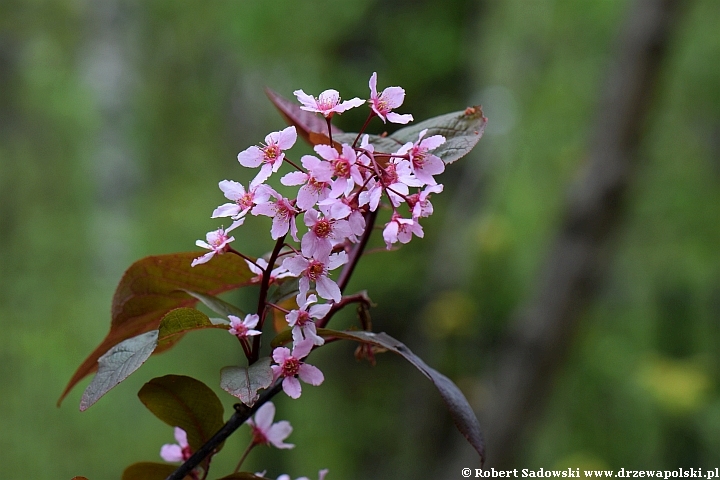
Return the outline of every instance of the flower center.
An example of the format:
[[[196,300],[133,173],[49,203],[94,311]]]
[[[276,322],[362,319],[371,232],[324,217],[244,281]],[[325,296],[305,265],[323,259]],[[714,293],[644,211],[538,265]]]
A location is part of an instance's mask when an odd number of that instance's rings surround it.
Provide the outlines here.
[[[325,238],[329,236],[332,232],[332,228],[330,222],[326,219],[320,219],[313,227],[313,231],[317,237],[321,238]]]
[[[349,177],[350,172],[350,168],[348,160],[342,158],[334,161],[334,174],[339,177],[345,178]]]
[[[305,324],[311,322],[310,316],[308,312],[302,311],[300,311],[297,316],[296,325],[303,327]]]
[[[266,436],[262,430],[255,426],[252,427],[253,443],[262,445],[263,444],[268,444],[269,442]]]
[[[324,264],[318,261],[314,260],[308,265],[307,271],[307,275],[309,279],[315,281],[323,275],[324,271]]]
[[[272,143],[263,148],[264,155],[265,157],[265,161],[271,163],[280,156],[281,150],[277,144]]]
[[[398,176],[396,170],[396,165],[393,163],[389,163],[385,169],[382,173],[383,181],[385,185],[391,185],[398,182]]]
[[[236,203],[240,206],[243,210],[252,208],[253,204],[253,199],[254,195],[252,194],[253,193],[247,192],[238,199]]]
[[[289,357],[283,362],[282,369],[282,375],[285,377],[289,377],[297,375],[299,373],[300,361],[293,357]]]

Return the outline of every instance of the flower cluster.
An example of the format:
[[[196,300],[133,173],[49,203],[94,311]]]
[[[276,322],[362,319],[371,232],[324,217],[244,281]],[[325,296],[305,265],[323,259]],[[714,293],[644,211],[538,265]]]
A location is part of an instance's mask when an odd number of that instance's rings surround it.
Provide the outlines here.
[[[366,237],[367,219],[383,205],[391,211],[383,230],[383,238],[388,249],[397,243],[408,243],[414,236],[421,237],[425,234],[419,220],[432,214],[431,194],[441,192],[443,187],[433,178],[444,171],[444,162],[431,152],[444,143],[445,137],[438,135],[427,136],[427,130],[420,131],[417,139],[406,143],[393,152],[378,152],[368,136],[361,131],[353,143],[315,144],[314,155],[303,155],[298,163],[287,155],[298,139],[296,128],[292,126],[266,135],[264,143],[247,148],[237,155],[241,166],[260,169],[247,187],[235,181],[225,180],[218,185],[229,202],[215,209],[212,218],[229,217],[233,222],[229,228],[207,233],[207,240],[196,244],[211,251],[193,261],[193,266],[209,261],[212,257],[232,250],[229,232],[243,224],[247,215],[271,217],[270,237],[275,240],[284,239],[289,235],[296,244],[286,243],[273,266],[261,258],[255,261],[245,258],[259,283],[268,268],[271,283],[289,277],[298,278],[297,309],[285,312],[288,325],[292,330],[293,348],[279,347],[272,352],[274,379],[282,378],[283,389],[292,398],[300,397],[301,389],[299,379],[312,385],[320,385],[324,379],[321,371],[303,361],[313,348],[324,343],[314,323],[328,314],[333,304],[342,301],[341,287],[332,277],[335,270],[348,263],[352,245]],[[405,91],[400,87],[389,87],[377,93],[377,74],[373,73],[369,82],[370,96],[367,101],[370,108],[368,121],[377,116],[384,122],[405,124],[413,120],[412,115],[393,112],[404,102]],[[295,94],[303,110],[321,114],[327,121],[329,130],[331,117],[367,103],[358,98],[342,102],[338,91],[328,89],[315,98],[298,89]],[[259,316],[232,319],[231,332],[248,345],[247,337],[261,332],[263,313],[258,311]],[[293,170],[280,177],[279,182],[286,187],[297,187],[296,197],[285,197],[266,182],[280,170],[284,162]],[[319,297],[327,303],[318,303]]]

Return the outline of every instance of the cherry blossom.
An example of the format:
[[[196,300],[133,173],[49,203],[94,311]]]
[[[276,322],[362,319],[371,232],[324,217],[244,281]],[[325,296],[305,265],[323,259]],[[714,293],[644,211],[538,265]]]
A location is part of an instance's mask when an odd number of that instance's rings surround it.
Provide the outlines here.
[[[328,162],[324,162],[311,155],[306,155],[301,158],[302,164],[310,173],[298,172],[291,172],[282,177],[281,182],[285,186],[303,185],[298,192],[296,206],[302,210],[306,210],[311,208],[320,200],[327,198],[330,192],[332,171],[332,167]]]
[[[290,126],[280,131],[271,133],[265,136],[265,146],[252,146],[239,153],[237,158],[241,165],[248,167],[256,167],[262,165],[261,169],[251,183],[251,185],[257,185],[262,183],[269,178],[273,172],[277,172],[281,165],[285,156],[284,151],[289,149],[295,144],[297,137],[297,133],[294,126]]]
[[[228,315],[230,322],[230,328],[228,332],[236,336],[241,340],[250,336],[260,335],[262,332],[254,329],[257,325],[259,321],[259,316],[256,314],[248,314],[243,321],[239,317],[232,315]]]
[[[322,373],[318,368],[300,361],[309,354],[313,347],[313,340],[307,339],[294,344],[292,352],[287,347],[279,347],[273,350],[272,357],[276,364],[271,366],[273,373],[274,381],[283,376],[282,387],[285,393],[293,399],[297,399],[301,394],[301,386],[297,376],[304,382],[316,386],[321,385],[325,378]]]
[[[436,135],[423,139],[428,130],[425,129],[420,132],[418,140],[416,143],[409,142],[404,145],[397,151],[397,155],[408,155],[412,170],[416,177],[425,184],[432,185],[437,184],[433,176],[442,173],[445,168],[444,162],[438,157],[428,152],[445,143],[446,138],[440,135]]]
[[[319,475],[318,480],[324,480],[326,476],[329,471],[328,469],[324,469],[319,471]],[[276,479],[279,480],[292,480],[290,476],[286,474],[282,474]],[[300,477],[295,480],[309,480],[309,478],[307,477]]]
[[[317,297],[314,295],[309,295],[306,300],[302,297],[298,296],[298,304],[303,306],[297,310],[293,310],[286,315],[286,319],[289,325],[292,329],[293,341],[296,344],[306,339],[312,340],[313,344],[319,346],[325,343],[323,338],[317,335],[316,325],[312,319],[320,319],[326,316],[331,308],[331,304],[323,304],[311,305],[317,302]]]
[[[339,302],[342,297],[340,290],[336,282],[332,280],[328,277],[329,271],[333,270],[347,262],[348,258],[346,253],[343,251],[338,253],[318,259],[313,257],[307,258],[302,255],[295,255],[284,260],[282,265],[286,268],[295,276],[299,276],[299,289],[300,295],[305,296],[309,290],[310,281],[315,282],[315,287],[319,296],[325,299]]]
[[[332,173],[336,178],[332,183],[332,196],[338,196],[342,194],[348,195],[352,190],[355,184],[363,184],[363,178],[357,166],[355,165],[357,160],[355,150],[346,144],[342,144],[342,152],[341,154],[334,148],[328,145],[321,144],[314,147],[315,151],[324,159],[330,162],[332,169]]]
[[[296,216],[299,212],[295,208],[290,200],[273,191],[272,195],[277,199],[276,202],[268,201],[263,203],[259,203],[250,211],[254,215],[265,215],[273,218],[271,233],[272,239],[276,240],[290,231],[292,237],[295,241],[299,241],[297,235]]]
[[[398,114],[391,111],[403,104],[405,93],[404,89],[400,87],[388,87],[384,89],[382,93],[378,96],[377,89],[377,74],[375,71],[371,77],[369,83],[371,94],[370,102],[372,110],[381,118],[383,122],[389,121],[393,123],[406,124],[414,119],[411,114]]]
[[[187,435],[185,431],[179,427],[174,427],[174,436],[178,444],[166,444],[161,447],[160,455],[163,460],[167,462],[183,462],[190,458],[193,452],[191,450],[187,440]]]
[[[383,232],[383,237],[386,243],[388,249],[390,249],[393,243],[399,242],[406,244],[411,240],[413,234],[421,238],[425,235],[420,224],[416,221],[409,219],[405,219],[396,214],[393,214],[391,221],[387,223]]]
[[[362,105],[366,101],[356,97],[348,101],[340,102],[339,92],[333,89],[329,89],[324,91],[316,98],[307,94],[302,90],[297,90],[293,93],[303,105],[300,108],[307,111],[321,113],[324,117],[329,119],[336,113],[340,114],[349,109]]]
[[[226,198],[233,201],[235,203],[227,203],[220,206],[213,211],[212,218],[225,217],[230,217],[237,219],[243,216],[255,205],[263,202],[267,202],[273,190],[265,185],[260,185],[252,186],[247,192],[241,183],[229,180],[224,180],[219,183],[220,190],[222,190]]]
[[[337,220],[330,217],[322,216],[317,210],[311,209],[305,212],[304,217],[304,223],[309,229],[307,233],[302,237],[301,246],[303,254],[307,257],[314,257],[321,258],[330,255],[334,244],[339,243],[352,234],[349,224],[346,220]]]
[[[435,185],[430,185],[420,192],[407,197],[407,202],[412,212],[413,219],[416,220],[421,217],[429,217],[433,212],[433,207],[429,200],[429,195],[432,193],[439,193],[443,191],[443,184],[437,184]]]
[[[264,274],[264,269],[268,268],[268,262],[262,258],[257,258],[254,263],[248,260],[245,260],[251,272],[257,275],[250,280],[251,283],[260,283]],[[292,276],[288,270],[281,265],[273,269],[270,274],[270,279],[269,283],[273,284],[276,280]]]
[[[279,449],[289,449],[294,448],[294,445],[283,442],[292,432],[293,428],[289,422],[285,420],[273,423],[276,410],[273,402],[267,402],[258,409],[255,414],[254,419],[248,419],[246,423],[251,427],[252,431],[254,444],[263,444],[272,445]]]
[[[192,260],[191,267],[208,262],[215,254],[222,255],[229,247],[229,243],[234,241],[234,237],[229,237],[227,233],[244,223],[244,217],[243,217],[233,223],[229,228],[225,229],[221,228],[217,230],[206,233],[206,242],[201,240],[196,240],[196,245],[203,248],[211,250],[211,251],[202,256]]]

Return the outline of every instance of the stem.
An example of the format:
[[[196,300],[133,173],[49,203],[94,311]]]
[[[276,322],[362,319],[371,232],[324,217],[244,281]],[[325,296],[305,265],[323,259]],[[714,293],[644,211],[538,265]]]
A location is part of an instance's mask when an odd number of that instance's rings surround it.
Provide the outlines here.
[[[258,330],[262,331],[263,324],[265,319],[267,294],[269,287],[272,267],[275,263],[280,252],[283,247],[286,234],[278,238],[274,248],[268,261],[268,267],[263,274],[258,302],[257,313],[259,317]],[[252,349],[250,357],[248,357],[248,362],[250,366],[259,359],[260,339],[261,335],[256,335],[253,339]]]
[[[248,261],[252,263],[257,267],[264,272],[265,270],[266,269],[259,265],[256,261],[251,258],[228,246],[228,248],[227,252],[235,254]]]
[[[241,466],[248,455],[253,448],[257,444],[253,441],[252,441],[245,450],[240,459],[236,467],[232,473],[236,473],[240,470]]]
[[[297,165],[293,162],[287,158],[287,156],[286,155],[283,159],[284,161],[288,163],[292,166],[299,171],[303,173],[308,173],[304,169]]]
[[[176,470],[165,479],[167,480],[182,480],[198,465],[207,457],[213,453],[219,445],[223,442],[243,424],[263,405],[282,390],[282,381],[277,381],[271,388],[263,392],[257,402],[251,408],[241,404],[235,404],[235,412],[225,425],[186,461]]]
[[[354,303],[360,303],[370,307],[372,302],[366,292],[364,291],[355,294],[343,297],[340,302],[334,303],[326,315],[315,323],[318,328],[324,328],[335,313],[339,311],[349,304]]]
[[[345,290],[356,265],[358,262],[367,244],[372,233],[378,210],[367,212],[366,219],[366,228],[359,242],[350,253],[348,263],[344,266],[337,283],[342,293]]]
[[[355,148],[359,139],[371,120],[376,114],[373,110],[371,110],[369,115],[366,120],[356,137],[352,145],[352,148]]]
[[[333,145],[332,133],[331,124],[331,119],[330,117],[326,117],[327,126],[328,130],[328,135],[331,148]]]

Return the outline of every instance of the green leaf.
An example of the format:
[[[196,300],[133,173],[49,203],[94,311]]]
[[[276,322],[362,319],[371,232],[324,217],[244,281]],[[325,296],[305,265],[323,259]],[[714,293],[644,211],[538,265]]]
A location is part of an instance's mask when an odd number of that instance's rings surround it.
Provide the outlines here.
[[[123,471],[122,480],[164,480],[175,471],[179,467],[168,464],[151,462],[139,462],[129,466]],[[191,479],[186,475],[185,480]]]
[[[469,107],[465,110],[446,114],[431,118],[417,124],[402,128],[387,137],[375,135],[369,135],[369,141],[375,148],[375,152],[394,153],[403,145],[408,142],[417,142],[421,130],[428,129],[425,138],[435,135],[441,135],[446,138],[446,142],[431,152],[443,160],[445,164],[450,164],[469,153],[483,135],[487,120],[483,115],[481,106]],[[351,144],[356,137],[357,133],[344,133],[333,137],[334,141]]]
[[[479,454],[482,463],[484,463],[485,453],[485,447],[479,423],[475,414],[467,400],[457,386],[448,378],[430,367],[420,358],[413,353],[402,343],[385,333],[376,333],[364,331],[334,331],[327,329],[323,329],[323,336],[333,336],[333,337],[353,340],[374,345],[400,355],[414,366],[429,379],[437,388],[450,413],[457,428]]]
[[[241,309],[217,297],[188,290],[184,290],[184,291],[198,300],[211,310],[216,313],[225,317],[232,315],[242,318],[244,318],[245,314]]]
[[[187,252],[181,253],[146,257],[134,263],[124,274],[114,294],[112,305],[112,318],[110,331],[104,340],[85,360],[73,375],[58,401],[58,405],[78,382],[98,368],[97,360],[116,345],[143,333],[158,329],[161,319],[170,311],[176,308],[193,306],[199,301],[181,289],[190,290],[202,294],[214,295],[251,284],[250,280],[255,276],[249,269],[245,261],[236,255],[225,255],[215,256],[210,262],[192,267],[190,266],[193,259],[199,256],[202,252]]]
[[[210,328],[220,328],[227,329],[226,325],[212,323],[204,313],[191,308],[180,308],[172,311],[163,317],[159,329],[148,332],[126,340],[112,348],[98,360],[98,372],[88,386],[83,394],[80,405],[80,410],[84,411],[95,403],[111,389],[137,370],[154,352],[164,350],[175,344],[187,331]]]
[[[425,138],[435,135],[443,135],[447,141],[431,152],[441,158],[446,164],[450,164],[469,153],[474,147],[482,136],[488,119],[483,116],[482,106],[473,106],[464,110],[434,117],[414,125],[403,128],[393,133],[389,138],[396,140],[402,144],[409,142],[417,142],[420,131],[428,129]]]
[[[270,357],[265,357],[248,367],[235,367],[237,366],[224,367],[221,371],[221,388],[242,401],[246,405],[251,407],[257,400],[259,396],[258,391],[261,389],[267,388],[272,384],[273,376]]]
[[[212,437],[223,425],[223,407],[220,401],[213,391],[203,383],[191,377],[175,375],[167,375],[162,377],[154,378],[143,386],[137,395],[144,405],[158,418],[172,427],[181,427],[187,434],[188,442],[192,451],[196,451]],[[218,451],[223,447],[219,445]]]
[[[84,411],[100,399],[104,394],[117,385],[140,367],[150,356],[157,346],[159,330],[154,330],[126,340],[116,345],[98,359],[98,371],[95,376],[82,395],[79,410]]]

